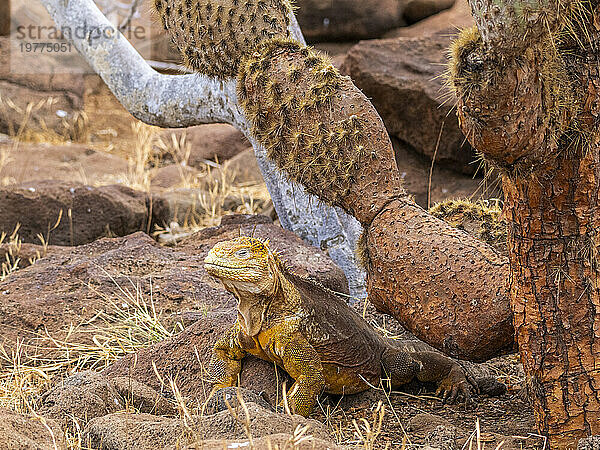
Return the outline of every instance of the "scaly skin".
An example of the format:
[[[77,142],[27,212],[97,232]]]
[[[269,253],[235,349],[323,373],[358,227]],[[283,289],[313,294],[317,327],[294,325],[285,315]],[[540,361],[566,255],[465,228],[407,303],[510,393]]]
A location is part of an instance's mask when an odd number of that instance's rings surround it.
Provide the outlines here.
[[[288,402],[294,413],[309,416],[318,395],[323,392],[335,394],[350,394],[364,391],[384,377],[389,378],[394,387],[416,380],[439,383],[438,394],[452,402],[460,395],[468,402],[470,393],[470,385],[461,367],[450,359],[431,351],[416,351],[408,346],[396,347],[382,337],[339,297],[324,287],[288,271],[267,243],[255,238],[242,237],[216,244],[204,261],[207,272],[222,281],[226,289],[238,299],[238,321],[214,346],[213,374],[218,378],[217,388],[236,386],[243,357],[253,355],[282,367],[296,381],[288,393]]]

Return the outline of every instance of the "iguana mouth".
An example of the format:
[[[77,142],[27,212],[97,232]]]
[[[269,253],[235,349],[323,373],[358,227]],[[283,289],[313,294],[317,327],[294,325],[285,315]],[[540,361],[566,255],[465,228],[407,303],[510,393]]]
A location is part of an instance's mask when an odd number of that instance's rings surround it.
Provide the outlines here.
[[[230,266],[222,264],[210,263],[205,263],[204,265],[205,269],[210,267],[223,269],[234,270],[246,270],[251,268],[248,266]]]

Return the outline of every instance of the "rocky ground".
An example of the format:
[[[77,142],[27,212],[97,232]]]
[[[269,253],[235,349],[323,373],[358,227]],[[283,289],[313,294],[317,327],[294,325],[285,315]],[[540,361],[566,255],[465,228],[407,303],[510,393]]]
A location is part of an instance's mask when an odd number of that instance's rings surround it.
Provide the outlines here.
[[[309,420],[274,410],[290,377],[261,360],[249,359],[244,364],[241,389],[211,395],[212,381],[206,369],[213,343],[235,318],[235,300],[204,272],[203,259],[214,243],[245,233],[268,239],[296,271],[338,292],[348,294],[346,277],[327,255],[280,227],[249,142],[230,125],[205,125],[183,130],[162,130],[139,123],[124,110],[96,75],[62,74],[40,55],[40,65],[47,64],[44,74],[20,75],[8,70],[9,39],[0,37],[0,422],[0,447],[13,449],[300,448],[500,448],[505,449],[544,448],[543,439],[536,435],[532,410],[525,400],[523,375],[516,356],[506,356],[480,366],[464,363],[474,373],[494,376],[507,384],[508,393],[495,398],[480,396],[472,407],[442,405],[422,386],[409,386],[403,393],[390,393],[380,385],[363,394],[345,397],[323,396]],[[407,189],[424,208],[449,198],[491,199],[501,195],[497,178],[485,170],[459,130],[452,95],[443,87],[445,52],[457,28],[471,24],[466,2],[442,0],[371,1],[341,0],[335,3],[301,0],[298,16],[307,38],[332,57],[336,65],[370,97],[383,118],[393,140],[398,166]],[[386,337],[411,339],[393,319],[377,312],[362,299],[348,299]],[[154,60],[177,63],[177,55],[160,35],[152,43]]]

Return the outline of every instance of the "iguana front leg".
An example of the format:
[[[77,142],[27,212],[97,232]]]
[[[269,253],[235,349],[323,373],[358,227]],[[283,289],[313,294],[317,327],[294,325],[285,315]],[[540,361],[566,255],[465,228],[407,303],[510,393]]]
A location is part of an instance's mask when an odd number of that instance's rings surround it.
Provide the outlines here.
[[[325,383],[321,361],[317,352],[300,333],[281,330],[273,338],[271,345],[272,350],[282,362],[283,368],[295,381],[288,393],[288,403],[293,413],[307,417],[312,411],[318,395],[323,391]]]
[[[239,342],[240,326],[237,321],[236,324],[221,337],[215,344],[213,350],[213,358],[210,365],[210,373],[216,380],[215,389],[237,386],[238,378],[241,371],[241,360],[248,354],[241,346]]]

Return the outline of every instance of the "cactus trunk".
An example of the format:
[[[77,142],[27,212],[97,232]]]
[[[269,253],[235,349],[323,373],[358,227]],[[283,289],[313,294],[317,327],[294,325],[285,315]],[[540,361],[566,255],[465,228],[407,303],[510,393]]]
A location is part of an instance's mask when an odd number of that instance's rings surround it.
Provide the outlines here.
[[[548,437],[551,448],[576,448],[579,439],[600,432],[600,302],[597,231],[600,224],[599,196],[600,186],[598,109],[600,86],[598,67],[600,62],[597,1],[554,2],[529,0],[513,2],[472,0],[471,5],[478,29],[464,31],[453,46],[450,76],[459,100],[458,108],[461,126],[472,144],[494,165],[502,171],[505,197],[505,215],[508,220],[508,249],[510,260],[510,293],[514,327],[539,430]]]
[[[599,177],[597,148],[580,159],[558,159],[554,168],[542,178],[505,179],[506,212],[510,221],[509,240],[512,279],[511,294],[516,334],[539,430],[549,437],[552,448],[576,448],[578,439],[593,434],[600,434],[600,375],[597,370],[600,360],[600,298],[597,257],[600,217],[598,213]]]

